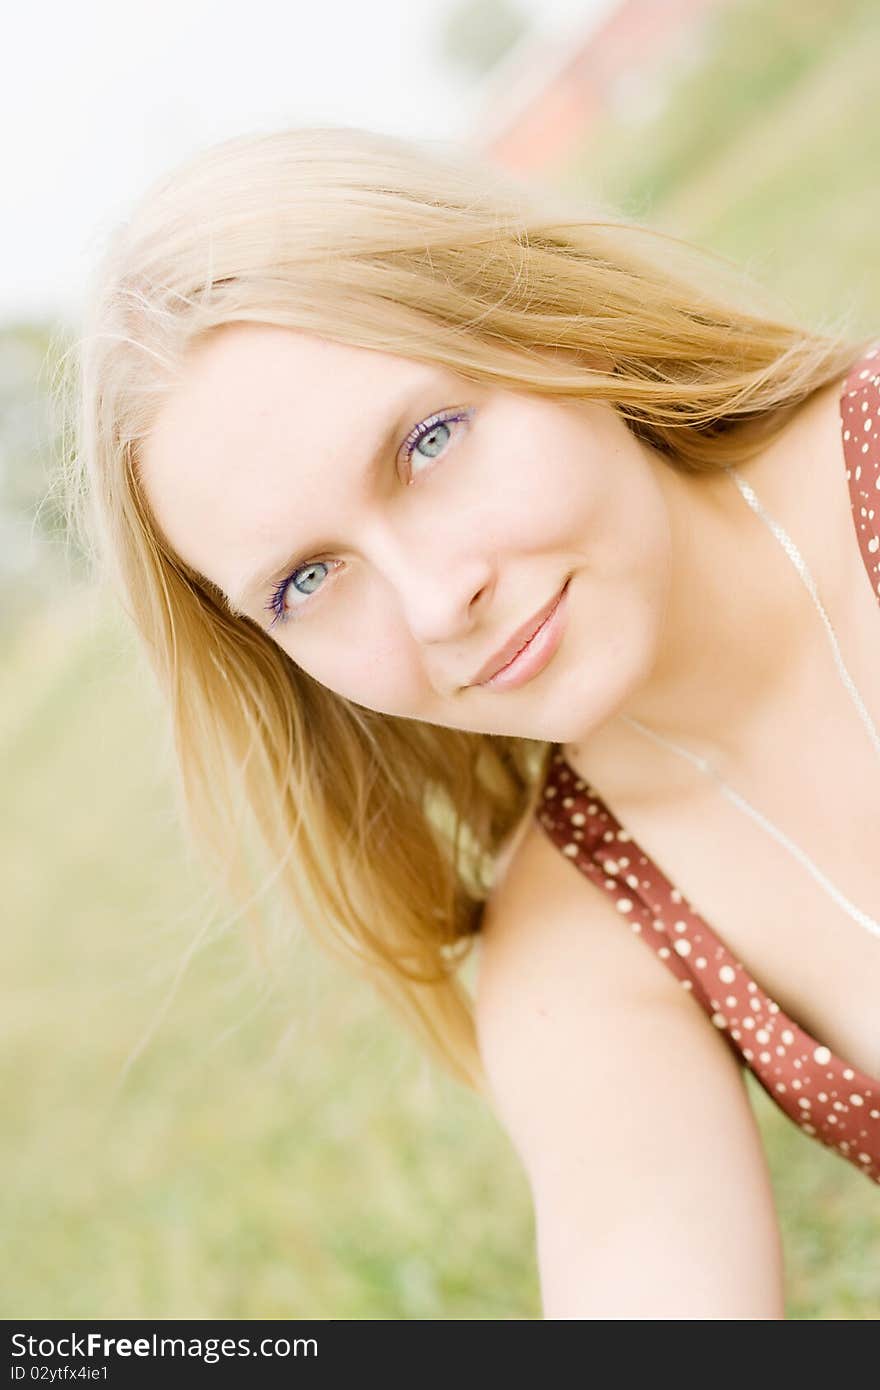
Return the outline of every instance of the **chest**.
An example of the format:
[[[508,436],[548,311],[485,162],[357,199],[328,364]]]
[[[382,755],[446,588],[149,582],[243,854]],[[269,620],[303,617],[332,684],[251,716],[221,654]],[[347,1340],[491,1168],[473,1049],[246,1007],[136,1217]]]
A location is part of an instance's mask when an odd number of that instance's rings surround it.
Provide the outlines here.
[[[680,781],[673,801],[606,801],[630,834],[784,1011],[822,1043],[869,1075],[880,1078],[880,938],[849,917],[796,856],[720,790],[716,782],[695,770],[685,792]],[[818,674],[796,707],[800,716],[771,719],[755,738],[751,757],[724,781],[802,852],[848,901],[880,922],[880,758],[833,668],[830,675]],[[880,724],[880,643],[876,643],[870,660],[847,663],[878,728]],[[591,778],[604,796],[602,782]]]

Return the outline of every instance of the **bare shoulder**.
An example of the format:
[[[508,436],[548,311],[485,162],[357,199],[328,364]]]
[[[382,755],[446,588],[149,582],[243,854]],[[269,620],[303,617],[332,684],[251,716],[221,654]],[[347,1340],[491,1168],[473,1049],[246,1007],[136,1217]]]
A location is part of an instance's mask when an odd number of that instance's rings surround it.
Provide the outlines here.
[[[667,969],[627,927],[605,896],[559,852],[536,822],[527,827],[488,901],[477,983],[476,1014],[480,1048],[496,1109],[529,1178],[534,1204],[544,1316],[548,1318],[782,1318],[784,1309],[781,1239],[766,1159],[740,1068],[723,1038]]]
[[[528,817],[502,861],[484,913],[479,975],[479,1005],[489,1011],[503,978],[505,993],[511,975],[546,952],[550,963],[559,959],[561,952],[582,964],[589,977],[579,985],[588,1000],[591,989],[609,1005],[615,998],[626,1004],[642,999],[687,1005],[693,1009],[674,976],[633,933],[602,892],[591,883],[570,859],[562,855],[532,814]]]

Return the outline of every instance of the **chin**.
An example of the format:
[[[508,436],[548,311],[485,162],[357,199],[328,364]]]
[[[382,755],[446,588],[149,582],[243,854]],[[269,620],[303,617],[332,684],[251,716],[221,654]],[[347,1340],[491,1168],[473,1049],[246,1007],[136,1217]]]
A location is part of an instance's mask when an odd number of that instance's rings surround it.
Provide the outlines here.
[[[535,731],[522,735],[556,743],[578,745],[585,743],[599,728],[615,717],[645,683],[652,668],[653,652],[631,642],[625,645],[620,639],[608,645],[600,661],[592,651],[581,659],[570,663],[552,696],[543,695],[534,721]]]

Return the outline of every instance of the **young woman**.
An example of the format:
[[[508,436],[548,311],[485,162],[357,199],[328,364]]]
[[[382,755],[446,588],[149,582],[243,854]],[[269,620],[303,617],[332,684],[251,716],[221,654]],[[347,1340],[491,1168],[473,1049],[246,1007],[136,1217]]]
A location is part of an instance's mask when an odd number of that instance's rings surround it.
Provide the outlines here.
[[[737,269],[676,239],[517,184],[472,158],[341,126],[244,137],[213,147],[158,182],[115,235],[98,271],[81,345],[72,515],[104,561],[169,699],[190,825],[242,904],[256,888],[238,805],[248,809],[270,891],[376,985],[450,1071],[493,1103],[532,1184],[545,1317],[783,1317],[782,1255],[768,1172],[743,1078],[747,1067],[799,1128],[880,1183],[880,737],[880,355],[872,340],[796,327],[765,308]],[[479,942],[475,989],[462,968]]]

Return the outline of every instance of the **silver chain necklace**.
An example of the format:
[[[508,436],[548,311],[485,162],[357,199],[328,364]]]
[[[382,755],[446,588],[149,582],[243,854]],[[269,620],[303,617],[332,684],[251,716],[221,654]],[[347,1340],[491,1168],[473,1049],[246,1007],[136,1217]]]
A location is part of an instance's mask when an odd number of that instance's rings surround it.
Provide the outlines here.
[[[724,795],[790,852],[808,871],[825,891],[846,914],[880,939],[880,922],[852,903],[789,837],[724,781],[709,762],[654,731],[630,716],[622,715],[624,721],[666,747],[686,758],[702,773],[714,779]],[[836,665],[843,684],[852,699],[863,722],[876,752],[880,757],[880,737],[862,698],[844,663],[835,632],[819,597],[814,581],[798,549],[783,527],[768,515],[750,485],[743,480],[731,465],[724,469],[734,480],[747,503],[766,524],[791,560],[807,589],[821,617],[831,644]]]

